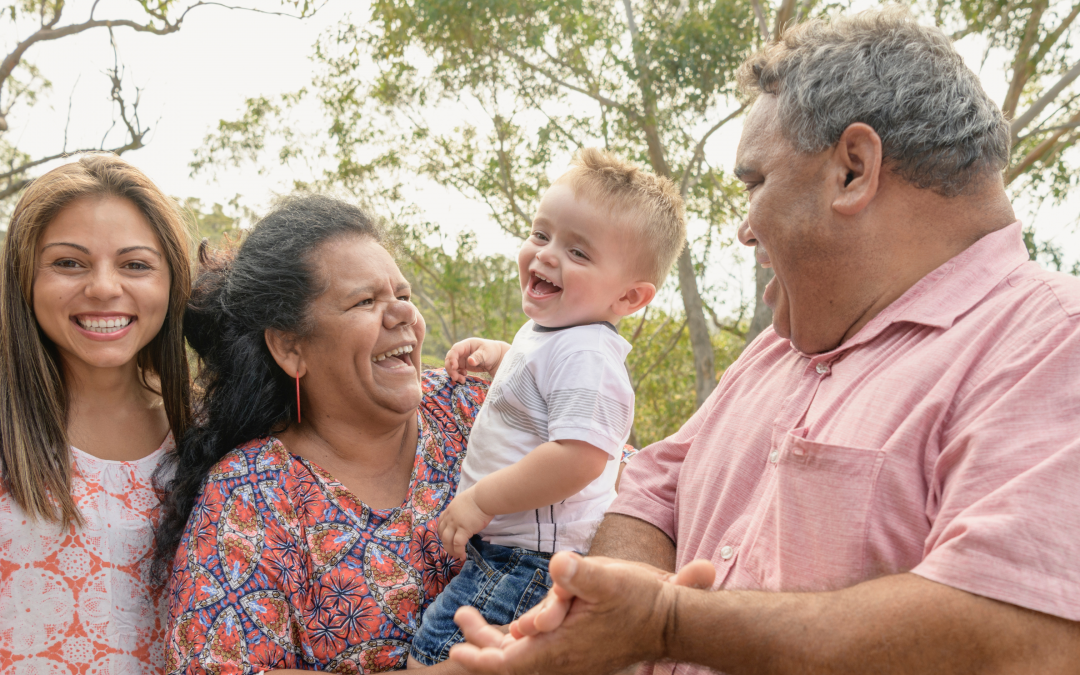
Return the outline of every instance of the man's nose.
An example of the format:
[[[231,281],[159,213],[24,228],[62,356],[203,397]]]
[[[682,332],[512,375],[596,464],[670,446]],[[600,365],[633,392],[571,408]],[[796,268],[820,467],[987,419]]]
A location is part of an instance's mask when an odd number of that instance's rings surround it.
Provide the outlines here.
[[[750,226],[748,218],[745,218],[740,225],[738,229],[738,238],[741,243],[748,246],[756,246],[758,242]]]

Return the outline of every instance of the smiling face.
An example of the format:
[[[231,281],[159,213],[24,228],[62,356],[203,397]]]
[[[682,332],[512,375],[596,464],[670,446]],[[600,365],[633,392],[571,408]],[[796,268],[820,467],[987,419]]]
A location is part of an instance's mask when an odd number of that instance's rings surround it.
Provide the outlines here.
[[[302,385],[315,408],[314,414],[345,414],[349,415],[392,416],[414,411],[421,401],[420,358],[425,331],[423,318],[411,302],[410,286],[385,248],[368,237],[349,236],[332,240],[319,247],[313,257],[317,262],[318,278],[327,282],[327,288],[313,303],[310,311],[315,323],[314,330],[300,343],[303,364]]]
[[[806,353],[817,353],[836,348],[870,301],[867,297],[881,275],[880,252],[873,250],[874,238],[856,229],[854,219],[839,219],[832,206],[844,181],[835,179],[837,171],[831,149],[818,153],[799,153],[783,136],[776,116],[776,96],[760,95],[747,119],[737,155],[737,176],[744,182],[750,199],[747,214],[738,234],[742,243],[756,247],[757,263],[773,268],[775,276],[764,291],[763,301],[773,310],[773,325],[778,335],[790,339],[795,347]]]
[[[36,320],[68,366],[84,365],[96,368],[116,368],[132,364],[139,353],[160,331],[169,307],[170,272],[157,237],[147,220],[135,205],[126,199],[87,197],[75,201],[62,210],[42,232],[36,247],[37,264],[33,287],[33,307]]]
[[[549,327],[566,327],[601,321],[617,322],[623,316],[612,308],[635,280],[630,269],[638,258],[634,249],[636,241],[608,210],[576,197],[572,187],[564,183],[556,183],[545,193],[533,222],[532,232],[520,249],[518,260],[524,313],[538,324]]]

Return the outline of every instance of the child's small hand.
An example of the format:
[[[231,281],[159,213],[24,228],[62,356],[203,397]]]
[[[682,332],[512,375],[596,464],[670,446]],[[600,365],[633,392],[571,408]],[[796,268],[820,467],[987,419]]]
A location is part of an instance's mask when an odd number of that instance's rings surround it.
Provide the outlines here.
[[[488,372],[493,378],[504,356],[511,346],[504,342],[479,338],[469,338],[453,345],[446,355],[444,364],[447,372],[455,382],[464,383],[468,372]]]
[[[439,518],[438,531],[445,549],[455,558],[462,560],[466,560],[466,545],[470,538],[489,524],[493,517],[483,512],[475,502],[475,486],[457,494]]]

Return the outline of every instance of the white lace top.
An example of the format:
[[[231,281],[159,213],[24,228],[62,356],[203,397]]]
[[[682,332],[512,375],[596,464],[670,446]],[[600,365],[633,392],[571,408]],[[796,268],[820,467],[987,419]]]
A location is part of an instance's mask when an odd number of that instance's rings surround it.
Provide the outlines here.
[[[174,447],[171,432],[157,451],[142,459],[131,462],[102,460],[72,447],[76,470],[72,482],[73,495],[86,523],[81,529],[71,526],[62,533],[59,526],[30,520],[0,485],[0,673],[15,675],[66,673],[144,674],[161,671],[167,599],[149,585],[154,509],[159,503],[150,479],[165,453]]]

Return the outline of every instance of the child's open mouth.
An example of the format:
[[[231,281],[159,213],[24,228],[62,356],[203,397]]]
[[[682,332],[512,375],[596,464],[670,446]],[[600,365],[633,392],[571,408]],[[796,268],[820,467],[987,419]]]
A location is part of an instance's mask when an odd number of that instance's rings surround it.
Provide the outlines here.
[[[527,288],[527,293],[532,297],[538,299],[544,299],[555,295],[561,292],[562,288],[546,278],[532,271]]]

